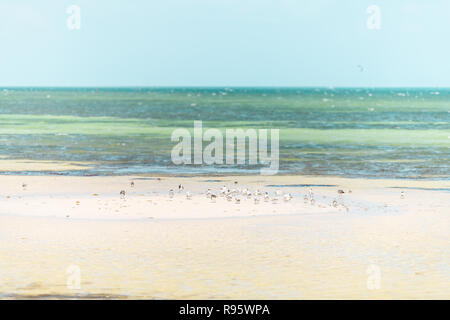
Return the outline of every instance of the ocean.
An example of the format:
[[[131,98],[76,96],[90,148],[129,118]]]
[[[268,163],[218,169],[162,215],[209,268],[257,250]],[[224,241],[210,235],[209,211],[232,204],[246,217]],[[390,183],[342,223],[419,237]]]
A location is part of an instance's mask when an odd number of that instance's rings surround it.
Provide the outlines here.
[[[171,141],[171,134],[177,127],[192,130],[195,120],[202,120],[204,128],[280,129],[280,151],[279,174],[320,175],[373,178],[450,179],[450,89],[433,88],[161,88],[0,88],[0,159],[16,159],[85,162],[86,170],[59,171],[51,173],[79,175],[169,174],[178,175],[201,174],[217,175],[224,174],[259,174],[260,165],[174,165],[171,160],[171,151],[176,143]],[[2,171],[0,166],[0,174],[49,174],[44,171]]]

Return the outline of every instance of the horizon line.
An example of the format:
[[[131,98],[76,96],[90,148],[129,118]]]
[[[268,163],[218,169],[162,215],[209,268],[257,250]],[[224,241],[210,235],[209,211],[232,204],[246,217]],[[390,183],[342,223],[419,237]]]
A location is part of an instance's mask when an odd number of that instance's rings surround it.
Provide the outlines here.
[[[169,85],[139,86],[129,85],[123,86],[62,86],[1,86],[0,84],[0,89],[23,89],[27,88],[48,89],[77,89],[75,88],[84,89],[98,89],[102,88],[106,89],[129,88],[129,89],[144,88],[212,88],[210,89],[219,88],[283,88],[302,89],[315,88],[338,89],[429,89],[450,89],[450,86],[257,86],[218,86],[196,85],[188,85],[184,86],[180,85],[175,85],[171,86]]]

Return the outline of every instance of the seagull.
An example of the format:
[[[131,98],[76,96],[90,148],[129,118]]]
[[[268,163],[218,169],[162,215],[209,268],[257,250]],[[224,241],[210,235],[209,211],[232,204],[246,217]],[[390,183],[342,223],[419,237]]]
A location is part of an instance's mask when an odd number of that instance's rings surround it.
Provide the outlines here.
[[[308,193],[309,191],[309,196],[311,205],[313,205],[315,203],[314,196],[312,189],[313,188],[309,188]]]
[[[223,186],[221,189],[221,193],[222,195],[226,194],[228,190],[226,186]]]
[[[291,194],[289,193],[287,194],[285,194],[284,197],[284,201],[287,202],[291,200],[292,198]]]
[[[174,193],[173,189],[171,189],[167,192],[169,192],[169,197],[172,199],[174,197]]]
[[[179,184],[178,188],[179,192],[182,192],[184,190],[184,186],[181,184]]]
[[[254,204],[259,204],[260,201],[259,198],[255,197],[254,200]]]
[[[340,188],[337,192],[339,193],[337,194],[342,194],[346,193],[342,190]]]
[[[235,198],[235,202],[236,204],[240,204],[240,199],[239,198]]]
[[[186,192],[186,198],[187,200],[191,200],[192,196],[190,192]]]
[[[401,196],[400,194],[401,199],[404,199],[405,197],[405,192],[403,191],[401,191]]]
[[[211,194],[211,198],[210,196],[211,202],[215,203],[217,196],[215,194]]]
[[[332,202],[333,207],[337,208],[338,206],[338,204],[336,200],[333,200],[333,204]]]
[[[24,189],[26,189],[27,185],[28,184],[22,183],[23,190]]]
[[[126,193],[125,190],[121,190],[120,193],[121,198],[124,198]]]
[[[133,181],[130,183],[131,187],[134,187],[134,182]]]
[[[231,195],[227,195],[226,197],[227,201],[232,201],[233,197]]]
[[[267,202],[271,199],[270,198],[267,192],[265,192],[264,197],[264,201]]]

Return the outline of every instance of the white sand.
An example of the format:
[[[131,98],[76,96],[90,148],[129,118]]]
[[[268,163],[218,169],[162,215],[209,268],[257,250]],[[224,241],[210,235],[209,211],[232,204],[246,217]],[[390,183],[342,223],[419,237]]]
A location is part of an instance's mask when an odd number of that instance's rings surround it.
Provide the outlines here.
[[[53,298],[84,297],[200,299],[204,298],[245,299],[378,298],[450,298],[449,236],[450,232],[450,193],[431,189],[450,188],[449,181],[371,180],[297,176],[188,178],[162,177],[161,182],[151,177],[0,176],[0,297],[9,298]],[[281,197],[276,205],[262,201],[258,204],[242,196],[240,205],[220,197],[213,203],[203,194],[207,187],[218,191],[224,184],[232,188],[247,188],[270,192],[272,197],[275,190],[292,193],[294,199],[285,203]],[[79,266],[81,271],[81,289],[67,288],[67,268],[71,265]],[[271,187],[267,185],[293,185],[297,184],[333,185],[329,187],[312,187],[316,202],[312,205],[303,201],[308,187]],[[176,192],[179,182],[194,196],[188,201],[183,193]],[[379,270],[379,287],[369,290],[366,282],[377,278]],[[349,208],[348,212],[343,206],[331,207],[333,199]],[[175,191],[174,199],[170,199],[167,192],[172,187]],[[120,198],[119,190],[126,190],[125,200]],[[406,192],[405,200],[400,197],[401,189]],[[347,192],[339,198],[337,189]],[[430,190],[417,190],[408,188],[424,188]]]

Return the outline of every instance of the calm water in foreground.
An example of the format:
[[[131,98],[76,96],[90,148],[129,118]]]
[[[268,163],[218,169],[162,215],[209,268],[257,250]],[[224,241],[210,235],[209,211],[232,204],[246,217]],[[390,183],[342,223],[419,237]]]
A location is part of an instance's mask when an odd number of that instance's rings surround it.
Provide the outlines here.
[[[221,129],[230,128],[280,129],[280,173],[311,175],[333,175],[376,178],[427,178],[450,179],[450,89],[370,89],[296,88],[89,88],[80,89],[21,88],[8,88],[0,90],[0,158],[7,159],[86,161],[89,170],[65,172],[61,174],[97,174],[102,175],[148,173],[156,172],[177,174],[198,173],[259,173],[259,167],[246,165],[226,166],[174,166],[169,155],[175,143],[170,141],[171,133],[177,128],[193,129],[193,120],[202,120],[204,128],[212,127]],[[29,172],[9,172],[1,173],[28,174]]]

